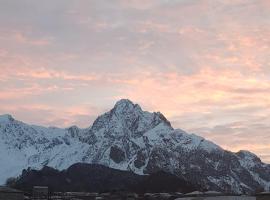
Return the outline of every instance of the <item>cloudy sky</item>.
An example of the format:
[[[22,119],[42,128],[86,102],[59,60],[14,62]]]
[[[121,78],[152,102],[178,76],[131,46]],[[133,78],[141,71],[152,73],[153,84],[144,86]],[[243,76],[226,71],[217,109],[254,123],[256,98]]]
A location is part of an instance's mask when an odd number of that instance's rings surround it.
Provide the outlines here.
[[[270,163],[270,0],[87,0],[48,0],[44,1],[28,0],[0,0],[0,114],[11,113],[15,118],[29,123],[50,126],[67,127],[74,124],[87,128],[97,116],[111,108],[119,98],[128,98],[141,105],[143,109],[151,111],[160,111],[171,121],[175,128],[180,128],[197,134],[212,140],[226,149],[237,151],[241,149],[248,149],[256,153],[265,161]]]

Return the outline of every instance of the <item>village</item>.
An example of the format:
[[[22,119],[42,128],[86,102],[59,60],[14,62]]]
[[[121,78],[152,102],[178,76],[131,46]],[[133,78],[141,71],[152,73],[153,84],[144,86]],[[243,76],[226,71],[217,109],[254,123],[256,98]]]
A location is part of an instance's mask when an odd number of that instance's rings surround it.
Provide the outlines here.
[[[270,193],[265,192],[259,193],[253,196],[239,195],[232,195],[224,194],[217,192],[213,191],[203,192],[196,191],[189,193],[183,194],[178,192],[172,193],[150,193],[138,194],[130,192],[122,191],[116,191],[100,193],[76,192],[58,192],[50,193],[48,187],[40,186],[35,186],[31,194],[27,193],[14,189],[2,186],[0,186],[0,200],[270,200]]]

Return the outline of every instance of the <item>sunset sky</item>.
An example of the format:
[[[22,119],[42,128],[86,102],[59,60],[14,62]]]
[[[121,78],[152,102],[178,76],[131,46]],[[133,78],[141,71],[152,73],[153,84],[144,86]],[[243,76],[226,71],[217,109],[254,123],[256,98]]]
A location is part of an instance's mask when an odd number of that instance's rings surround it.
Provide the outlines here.
[[[232,151],[247,149],[259,155],[263,161],[270,163],[270,0],[87,0],[48,0],[44,1],[30,0],[0,0],[0,114],[10,113],[17,119],[28,123],[49,126],[67,127],[76,124],[81,127],[89,127],[97,116],[113,107],[116,101],[122,98],[127,98],[141,105],[144,110],[160,111],[172,122],[173,126],[203,136]]]

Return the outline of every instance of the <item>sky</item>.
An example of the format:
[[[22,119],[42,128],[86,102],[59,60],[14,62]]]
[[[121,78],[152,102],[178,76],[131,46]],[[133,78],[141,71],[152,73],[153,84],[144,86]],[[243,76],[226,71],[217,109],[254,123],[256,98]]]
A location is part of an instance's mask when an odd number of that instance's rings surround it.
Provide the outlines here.
[[[204,137],[231,151],[246,149],[256,153],[264,161],[270,164],[270,0],[87,0],[48,0],[44,1],[28,0],[0,0],[0,114],[10,113],[17,119],[27,123],[48,126],[68,127],[75,124],[81,127],[89,127],[97,116],[111,109],[118,99],[127,98],[140,105],[144,110],[161,112],[172,122],[173,126]]]

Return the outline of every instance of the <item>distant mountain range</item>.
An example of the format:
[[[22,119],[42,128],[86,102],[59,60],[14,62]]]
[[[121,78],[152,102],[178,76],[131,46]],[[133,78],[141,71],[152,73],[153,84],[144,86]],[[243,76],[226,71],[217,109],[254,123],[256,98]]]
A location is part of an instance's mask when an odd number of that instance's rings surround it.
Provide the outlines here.
[[[34,169],[42,169],[45,165],[60,170],[64,170],[76,163],[82,163],[99,164],[112,168],[126,171],[130,171],[140,175],[152,174],[161,171],[172,174],[185,181],[194,185],[200,185],[201,188],[225,192],[242,193],[250,193],[260,190],[270,191],[270,165],[261,162],[259,158],[251,152],[245,151],[241,151],[234,153],[225,150],[213,143],[199,136],[193,134],[189,134],[179,129],[174,129],[166,118],[159,112],[152,113],[143,111],[139,105],[134,103],[129,100],[124,99],[117,102],[113,109],[97,118],[91,127],[84,129],[80,129],[75,126],[66,129],[54,128],[48,128],[26,124],[16,120],[10,115],[0,115],[0,183],[4,183],[7,178],[17,176],[21,173],[22,169],[26,169],[30,167]]]

